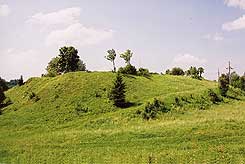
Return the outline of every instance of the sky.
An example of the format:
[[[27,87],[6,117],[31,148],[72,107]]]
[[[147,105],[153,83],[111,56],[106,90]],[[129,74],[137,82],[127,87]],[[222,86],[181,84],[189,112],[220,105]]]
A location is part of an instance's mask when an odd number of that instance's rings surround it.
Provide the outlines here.
[[[31,77],[39,77],[46,72],[45,68],[50,60],[59,54],[59,49],[63,46],[73,46],[78,50],[80,58],[85,62],[88,70],[95,71],[109,71],[113,69],[112,64],[104,58],[108,49],[115,49],[117,53],[116,66],[118,67],[126,65],[119,55],[129,49],[133,52],[131,63],[137,67],[144,67],[153,72],[165,72],[167,68],[178,67],[186,69],[191,66],[204,67],[205,71],[204,76],[208,79],[213,80],[217,79],[218,68],[222,74],[227,72],[228,61],[231,61],[231,65],[237,73],[242,74],[245,70],[245,0],[142,0],[51,0],[44,0],[40,1],[32,0],[0,0],[0,77],[7,80],[16,79],[23,75],[25,80]]]

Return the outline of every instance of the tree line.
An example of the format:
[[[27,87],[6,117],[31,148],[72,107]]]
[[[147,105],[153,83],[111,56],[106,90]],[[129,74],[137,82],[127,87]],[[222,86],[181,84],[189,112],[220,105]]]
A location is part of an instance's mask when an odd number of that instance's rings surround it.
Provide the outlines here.
[[[133,56],[133,52],[129,49],[118,56],[124,60],[126,65],[117,69],[115,61],[117,54],[113,48],[107,51],[105,59],[112,63],[112,72],[117,73],[115,81],[113,86],[109,95],[109,99],[113,101],[115,106],[120,107],[125,107],[127,103],[125,97],[126,92],[125,89],[126,85],[123,80],[121,74],[126,74],[142,76],[146,77],[150,77],[152,73],[151,74],[147,68],[142,68],[136,69],[136,67],[131,64],[131,60]],[[55,77],[55,76],[70,72],[83,71],[88,71],[86,68],[86,64],[82,61],[78,55],[78,50],[71,46],[70,47],[64,46],[59,49],[59,55],[51,59],[46,68],[47,73],[42,75],[48,77]],[[219,89],[222,96],[226,96],[226,94],[230,86],[241,89],[241,90],[245,91],[245,73],[243,76],[239,76],[237,73],[233,72],[230,77],[226,74],[222,74],[218,81],[219,85]],[[176,67],[166,70],[165,74],[170,75],[183,76],[185,75],[196,79],[203,80],[202,74],[204,73],[204,67],[198,67],[191,66],[188,70],[184,71],[182,68]],[[24,84],[22,75],[20,79],[14,80],[9,83],[4,80],[0,78],[0,108],[5,98],[4,92],[10,87],[6,84],[12,84],[13,86],[18,85],[20,86]]]

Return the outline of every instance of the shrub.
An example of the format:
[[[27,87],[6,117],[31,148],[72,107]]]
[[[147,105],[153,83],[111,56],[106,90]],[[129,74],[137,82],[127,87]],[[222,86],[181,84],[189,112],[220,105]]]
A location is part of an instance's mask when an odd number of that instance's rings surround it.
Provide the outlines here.
[[[88,107],[83,107],[79,104],[76,104],[75,109],[75,110],[77,114],[82,113],[87,113],[89,111]]]
[[[155,119],[157,115],[158,112],[167,112],[169,111],[163,102],[160,101],[156,99],[154,99],[153,103],[149,103],[149,102],[147,103],[144,110],[142,114],[143,118],[143,119],[147,120],[151,119]]]
[[[118,69],[118,73],[126,74],[137,75],[137,71],[135,67],[130,64],[126,65],[125,67],[121,67]]]
[[[150,75],[150,73],[148,69],[144,68],[139,68],[138,73],[139,76],[149,77]]]
[[[209,99],[212,103],[216,104],[215,103],[222,101],[221,100],[218,96],[213,90],[209,89],[208,94]]]
[[[2,105],[2,104],[6,97],[5,96],[3,91],[1,89],[0,91],[0,109]]]
[[[227,92],[229,88],[229,77],[227,75],[223,74],[222,74],[220,78],[219,76],[219,89],[220,93],[222,96],[226,96]]]
[[[31,92],[28,96],[29,101],[30,100],[34,100],[32,101],[36,102],[41,99],[33,92]]]
[[[174,75],[181,76],[185,74],[183,70],[184,69],[182,69],[178,67],[174,67],[170,72],[171,75]]]

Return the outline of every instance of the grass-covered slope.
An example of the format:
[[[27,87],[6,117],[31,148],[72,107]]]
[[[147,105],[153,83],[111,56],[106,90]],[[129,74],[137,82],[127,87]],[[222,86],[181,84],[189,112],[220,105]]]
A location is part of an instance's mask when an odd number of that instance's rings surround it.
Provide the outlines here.
[[[143,109],[146,102],[150,101],[154,98],[159,98],[167,104],[172,104],[175,97],[191,95],[199,95],[211,88],[217,88],[217,83],[203,80],[201,81],[184,77],[154,75],[150,78],[131,76],[124,77],[127,87],[127,100],[134,105],[129,108],[123,109],[115,108],[107,97],[109,91],[116,74],[98,72],[93,73],[77,72],[67,74],[53,78],[33,78],[27,81],[24,86],[14,88],[6,92],[7,97],[11,100],[12,104],[3,109],[3,113],[0,117],[0,162],[13,163],[151,163],[184,163],[235,162],[239,163],[245,159],[245,122],[245,103],[241,101],[226,105],[214,106],[208,110],[191,110],[184,112],[173,111],[159,116],[157,120],[145,121],[139,116],[134,112]]]

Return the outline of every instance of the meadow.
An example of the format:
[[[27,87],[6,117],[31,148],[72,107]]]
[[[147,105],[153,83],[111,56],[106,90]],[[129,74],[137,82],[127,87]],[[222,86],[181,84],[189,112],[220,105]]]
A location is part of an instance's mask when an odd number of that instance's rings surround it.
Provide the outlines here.
[[[222,102],[214,104],[210,102],[206,92],[210,89],[216,91],[217,83],[205,80],[198,80],[187,77],[164,75],[153,75],[148,78],[129,75],[125,76],[127,100],[133,105],[128,108],[116,108],[108,98],[108,93],[111,87],[115,74],[106,72],[95,72],[91,73],[81,72],[74,72],[52,78],[46,77],[29,79],[25,85],[12,88],[5,93],[12,104],[3,109],[3,113],[0,117],[0,163],[244,163],[245,159],[245,105],[244,96],[239,94],[231,98],[224,98]],[[142,111],[146,103],[155,98],[162,100],[171,110],[167,113],[159,113],[156,119],[145,121],[138,111]],[[176,105],[176,99],[188,99],[188,103],[183,101],[180,105]],[[235,91],[229,94],[234,95]]]

